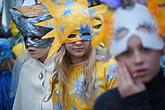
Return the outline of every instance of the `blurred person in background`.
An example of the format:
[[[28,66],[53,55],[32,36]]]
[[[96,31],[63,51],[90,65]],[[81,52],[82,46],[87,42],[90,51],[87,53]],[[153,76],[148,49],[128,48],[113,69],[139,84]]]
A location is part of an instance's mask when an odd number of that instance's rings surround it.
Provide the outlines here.
[[[164,98],[165,91],[164,87],[165,83],[165,77],[163,73],[164,71],[160,64],[160,59],[163,54],[164,44],[163,40],[160,37],[158,31],[158,22],[155,21],[154,16],[152,16],[150,12],[146,6],[137,3],[131,2],[133,3],[124,2],[127,4],[123,4],[123,6],[118,8],[114,15],[114,25],[113,30],[112,44],[110,47],[110,54],[116,56],[117,61],[118,65],[116,69],[117,82],[118,84],[117,88],[108,91],[99,97],[94,106],[94,110],[101,110],[99,109],[108,110],[165,110],[165,96]]]
[[[12,53],[11,46],[8,40],[4,38],[0,38],[0,110],[11,110],[12,108],[13,103],[11,102],[13,102],[10,98],[10,90],[11,86],[12,70],[13,61],[12,58]]]

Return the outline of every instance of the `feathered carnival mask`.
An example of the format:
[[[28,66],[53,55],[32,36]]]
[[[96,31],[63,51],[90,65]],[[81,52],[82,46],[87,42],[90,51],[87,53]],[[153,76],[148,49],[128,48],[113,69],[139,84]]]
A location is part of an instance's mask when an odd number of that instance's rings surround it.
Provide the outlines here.
[[[98,44],[103,43],[104,45],[104,47],[109,47],[110,43],[110,40],[109,40],[112,34],[112,23],[113,19],[112,18],[113,10],[110,10],[107,5],[103,4],[98,4],[100,5],[97,5],[93,7],[90,8],[91,13],[92,12],[96,12],[93,15],[93,16],[95,20],[93,28],[94,35],[94,39],[92,40],[92,44],[95,48]]]
[[[165,21],[164,23],[165,15],[165,0],[137,0],[136,2],[147,5],[147,6],[149,10],[155,18],[159,29],[158,28],[159,34],[162,38],[163,37],[165,36]],[[100,0],[101,2],[106,3],[109,7],[110,8],[112,9],[113,8],[115,9],[124,4],[126,6],[128,4],[130,4],[130,2],[135,2],[132,0]]]
[[[97,24],[97,20],[93,18],[94,15],[96,10],[90,10],[92,9],[88,8],[88,4],[87,0],[78,0],[72,1],[74,0],[66,1],[60,1],[60,3],[59,4],[55,3],[50,0],[41,0],[41,3],[46,5],[45,6],[48,8],[48,11],[52,17],[52,19],[36,24],[38,26],[45,26],[49,24],[53,25],[54,29],[44,36],[44,39],[49,38],[54,38],[54,40],[51,46],[50,53],[49,51],[48,57],[50,57],[58,51],[62,45],[66,43],[70,43],[75,42],[79,40],[92,40],[93,32],[92,34],[92,29],[93,25]]]
[[[133,5],[123,6],[117,9],[114,15],[112,16],[114,17],[113,30],[112,44],[110,47],[110,54],[116,56],[117,56],[124,52],[128,49],[127,44],[129,39],[134,36],[136,35],[141,41],[143,45],[143,47],[148,48],[154,50],[161,50],[164,48],[164,44],[162,40],[162,39],[159,38],[159,35],[157,29],[157,23],[154,18],[150,12],[147,7],[141,4],[136,3],[134,4],[133,2]],[[146,30],[147,31],[142,31],[142,29]]]

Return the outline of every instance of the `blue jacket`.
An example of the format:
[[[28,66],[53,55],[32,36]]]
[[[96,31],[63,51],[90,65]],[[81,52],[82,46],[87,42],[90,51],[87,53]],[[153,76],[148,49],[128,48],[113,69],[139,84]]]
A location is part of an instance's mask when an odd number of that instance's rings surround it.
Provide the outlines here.
[[[10,71],[11,70],[0,70],[0,110],[11,110],[13,103],[12,105],[12,100],[10,98],[10,93],[11,81],[12,75]]]

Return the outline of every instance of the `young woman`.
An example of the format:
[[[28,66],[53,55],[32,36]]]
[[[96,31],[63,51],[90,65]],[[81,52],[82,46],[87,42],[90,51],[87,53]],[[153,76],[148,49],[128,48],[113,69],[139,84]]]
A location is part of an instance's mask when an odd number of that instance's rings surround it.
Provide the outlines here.
[[[50,50],[53,50],[49,52],[50,57],[52,53],[56,53],[56,69],[54,75],[52,79],[52,95],[54,110],[87,110],[91,109],[97,97],[98,96],[105,91],[112,88],[116,86],[115,80],[113,72],[114,62],[113,60],[106,62],[96,61],[96,49],[92,47],[91,43],[92,37],[92,18],[89,13],[87,6],[85,5],[87,1],[82,2],[81,1],[72,2],[74,1],[65,2],[60,5],[55,4],[54,7],[51,2],[45,1],[47,4],[49,12],[51,13],[53,17],[50,21],[44,22],[38,25],[46,25],[43,23],[51,23],[56,28],[52,32],[48,33],[45,38],[53,37],[51,35],[55,35],[55,39]],[[59,10],[53,13],[54,9]],[[110,72],[108,74],[108,68]]]
[[[55,76],[53,78],[53,101],[55,110],[61,106],[61,109],[80,109],[84,110],[88,109],[92,109],[93,104],[98,96],[105,91],[112,88],[116,86],[115,81],[113,70],[113,66],[114,61],[111,61],[107,63],[99,61],[96,61],[96,55],[95,50],[91,45],[90,41],[81,40],[76,42],[63,45],[56,55],[59,57],[56,57],[57,59]],[[108,68],[111,63],[111,68],[112,72],[108,74]]]

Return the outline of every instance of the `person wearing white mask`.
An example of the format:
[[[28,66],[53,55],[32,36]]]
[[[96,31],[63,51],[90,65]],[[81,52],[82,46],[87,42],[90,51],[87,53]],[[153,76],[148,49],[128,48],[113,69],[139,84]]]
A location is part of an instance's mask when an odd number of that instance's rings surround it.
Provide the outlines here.
[[[163,54],[164,44],[162,40],[159,36],[157,29],[157,25],[153,17],[149,11],[146,6],[136,3],[131,6],[121,7],[117,9],[114,15],[114,26],[113,31],[112,44],[110,47],[110,54],[115,56],[119,65],[116,69],[117,82],[118,84],[117,88],[110,90],[106,92],[98,98],[94,106],[94,110],[101,110],[99,109],[106,110],[165,110],[165,77],[163,74],[163,70],[160,65],[160,58]]]

